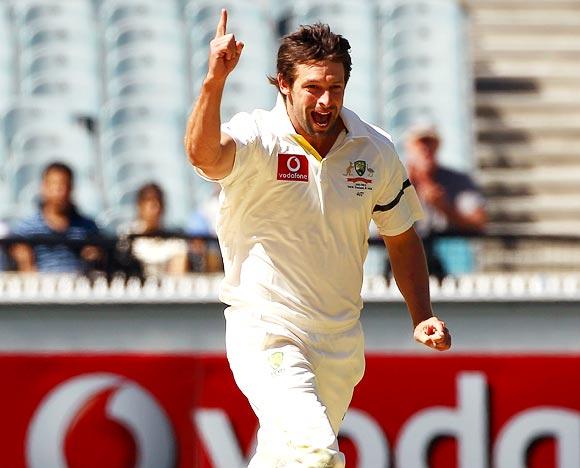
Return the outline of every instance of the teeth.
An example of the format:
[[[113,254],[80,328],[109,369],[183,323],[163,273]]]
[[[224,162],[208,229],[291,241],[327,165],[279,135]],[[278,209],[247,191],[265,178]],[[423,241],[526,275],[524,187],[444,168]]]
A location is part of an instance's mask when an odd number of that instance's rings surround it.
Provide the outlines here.
[[[332,114],[332,112],[324,112],[312,111],[312,118],[317,125],[322,127],[326,127],[329,123],[330,118]]]

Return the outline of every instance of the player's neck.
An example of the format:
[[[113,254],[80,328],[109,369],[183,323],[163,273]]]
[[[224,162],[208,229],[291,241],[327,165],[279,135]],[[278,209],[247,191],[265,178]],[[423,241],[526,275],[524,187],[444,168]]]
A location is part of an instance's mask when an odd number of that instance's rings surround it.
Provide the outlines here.
[[[345,127],[340,117],[332,129],[330,129],[328,133],[312,135],[304,132],[302,135],[314,149],[318,152],[321,157],[325,157],[331,149],[335,143],[340,133]]]

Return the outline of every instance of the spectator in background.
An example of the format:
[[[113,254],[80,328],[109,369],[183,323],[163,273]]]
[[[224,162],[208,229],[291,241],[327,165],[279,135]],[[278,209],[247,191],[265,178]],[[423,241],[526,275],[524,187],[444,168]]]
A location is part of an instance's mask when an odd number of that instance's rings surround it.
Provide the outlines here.
[[[155,183],[147,183],[138,190],[136,200],[137,218],[127,226],[120,228],[120,235],[129,238],[135,236],[130,243],[131,254],[140,262],[145,276],[158,276],[166,274],[183,274],[188,270],[187,244],[186,240],[170,236],[177,234],[164,228],[163,223],[163,218],[165,207],[165,198],[164,193],[160,186]]]
[[[81,215],[72,201],[72,194],[74,182],[73,172],[68,165],[58,162],[53,162],[43,170],[40,191],[40,207],[37,213],[18,224],[11,234],[31,239],[35,237],[46,237],[72,241],[82,241],[99,234],[99,229],[93,220]],[[23,272],[49,272],[84,273],[103,258],[102,250],[95,246],[87,245],[80,247],[63,244],[41,244],[31,245],[24,243],[13,244],[10,249],[10,253],[16,265],[17,270]]]
[[[216,226],[216,219],[219,208],[219,197],[220,187],[218,184],[214,184],[211,194],[204,200],[200,202],[198,209],[191,214],[186,225],[186,233],[194,238],[189,242],[189,256],[191,271],[196,272],[212,273],[223,271],[223,264],[219,245],[217,241]],[[207,237],[213,237],[214,239],[208,241]]]
[[[474,182],[468,175],[439,165],[437,159],[437,154],[441,140],[436,128],[431,123],[412,126],[406,135],[406,162],[409,178],[415,188],[424,208],[425,217],[416,223],[416,228],[423,239],[428,261],[429,270],[431,274],[440,278],[446,274],[445,268],[434,247],[434,238],[444,233],[483,233],[487,220],[484,198]]]
[[[8,261],[4,244],[0,244],[0,272],[8,269]],[[0,239],[7,237],[9,234],[9,230],[8,225],[4,222],[0,220]]]

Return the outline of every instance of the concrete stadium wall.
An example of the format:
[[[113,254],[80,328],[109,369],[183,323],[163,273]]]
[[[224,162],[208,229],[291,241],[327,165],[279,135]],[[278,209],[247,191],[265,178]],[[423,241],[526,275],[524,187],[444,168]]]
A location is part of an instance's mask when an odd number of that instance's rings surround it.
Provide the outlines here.
[[[16,304],[0,303],[0,352],[52,351],[177,352],[222,352],[224,348],[224,330],[223,305],[215,302],[210,303],[134,304],[96,303],[78,304]],[[436,314],[446,321],[453,334],[453,353],[539,353],[580,353],[580,302],[517,301],[509,302],[453,302],[436,302],[435,307]],[[367,302],[362,314],[362,320],[365,331],[367,351],[382,353],[421,353],[430,352],[412,341],[410,320],[402,302]]]

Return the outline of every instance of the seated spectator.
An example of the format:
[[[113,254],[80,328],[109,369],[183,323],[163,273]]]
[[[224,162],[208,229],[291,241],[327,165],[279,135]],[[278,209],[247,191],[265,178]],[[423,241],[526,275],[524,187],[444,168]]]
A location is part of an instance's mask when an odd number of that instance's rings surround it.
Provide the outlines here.
[[[8,261],[6,253],[5,246],[0,243],[0,272],[8,269]],[[0,220],[0,239],[7,237],[9,234],[9,230],[8,225],[4,222]]]
[[[425,214],[424,218],[416,223],[416,229],[424,240],[430,273],[438,277],[443,277],[447,272],[433,242],[435,237],[444,233],[475,233],[484,231],[487,220],[485,201],[479,189],[468,175],[439,165],[437,159],[437,154],[440,144],[440,137],[435,127],[431,125],[416,125],[407,132],[405,143],[406,147],[406,163],[409,177],[422,203]]]
[[[217,240],[215,226],[217,213],[219,208],[219,196],[220,186],[216,183],[209,197],[201,202],[199,208],[193,212],[187,222],[186,229],[187,234],[194,237],[189,244],[189,258],[192,272],[200,272],[211,273],[223,271],[223,264],[219,247]],[[212,237],[212,240],[208,240],[207,237]]]
[[[131,254],[140,262],[145,276],[159,276],[165,274],[183,274],[188,270],[187,241],[183,239],[170,236],[176,232],[171,232],[163,228],[163,217],[165,206],[165,198],[164,193],[160,186],[154,183],[149,183],[144,185],[138,190],[136,200],[137,218],[127,226],[120,228],[120,235],[131,238],[135,236],[131,241]]]
[[[73,172],[69,166],[59,162],[55,162],[48,165],[43,171],[40,190],[40,206],[37,213],[17,225],[11,234],[33,240],[39,237],[68,241],[83,241],[99,234],[99,229],[93,220],[81,215],[72,201],[72,194],[74,182]],[[10,249],[10,254],[19,272],[51,272],[84,273],[103,257],[101,249],[92,245],[74,246],[65,244],[43,243],[34,244],[16,243]]]

